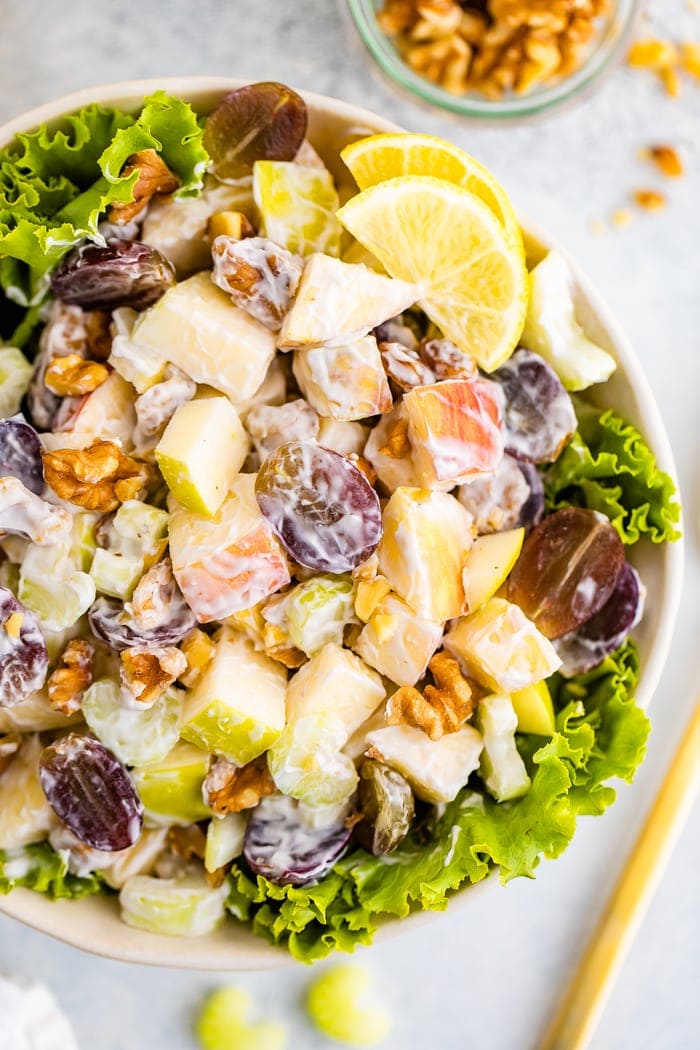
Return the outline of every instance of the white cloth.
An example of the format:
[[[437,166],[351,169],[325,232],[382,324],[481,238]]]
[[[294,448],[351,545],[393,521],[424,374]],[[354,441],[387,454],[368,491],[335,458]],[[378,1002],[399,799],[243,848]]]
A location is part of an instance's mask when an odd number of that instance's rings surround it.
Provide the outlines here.
[[[79,1050],[71,1025],[60,1009],[51,991],[44,985],[28,981],[11,979],[0,976],[0,1050]]]

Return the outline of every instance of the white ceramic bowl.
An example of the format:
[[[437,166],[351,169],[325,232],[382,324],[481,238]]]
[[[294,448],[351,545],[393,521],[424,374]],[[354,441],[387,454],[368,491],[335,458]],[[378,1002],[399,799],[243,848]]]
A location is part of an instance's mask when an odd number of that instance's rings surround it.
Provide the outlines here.
[[[116,897],[93,897],[77,901],[52,901],[39,894],[19,888],[0,900],[1,910],[27,924],[78,948],[123,961],[183,968],[226,971],[276,968],[292,961],[287,952],[273,947],[233,920],[213,935],[191,940],[180,940],[133,929],[121,922]],[[603,407],[613,407],[642,431],[663,469],[676,478],[669,441],[652,393],[631,347],[589,280],[572,264],[576,280],[578,317],[589,335],[614,355],[619,367],[612,380],[594,392],[594,400]],[[648,589],[647,613],[635,635],[640,651],[642,671],[637,700],[646,708],[656,687],[670,643],[681,590],[683,557],[681,543],[657,546],[641,541],[631,553]],[[230,78],[187,77],[124,82],[87,89],[64,97],[22,115],[0,128],[0,149],[9,143],[18,132],[30,130],[45,122],[56,124],[61,117],[93,101],[135,111],[146,95],[159,88],[189,100],[199,111],[208,112],[223,94],[244,82]],[[349,180],[338,153],[347,142],[369,134],[399,130],[391,123],[364,110],[330,98],[308,93],[304,94],[309,110],[309,138],[340,184]],[[406,919],[387,921],[378,936],[390,936],[437,917],[437,913],[421,912]],[[534,261],[555,243],[525,220],[527,248]],[[450,907],[466,906],[495,882],[492,878],[457,893]]]

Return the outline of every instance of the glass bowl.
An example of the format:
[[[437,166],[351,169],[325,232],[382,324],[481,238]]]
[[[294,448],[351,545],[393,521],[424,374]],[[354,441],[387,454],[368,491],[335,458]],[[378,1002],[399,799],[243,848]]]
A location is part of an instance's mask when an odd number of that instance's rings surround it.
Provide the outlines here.
[[[376,15],[383,5],[381,0],[347,0],[347,7],[353,22],[368,52],[382,71],[392,81],[422,101],[463,117],[486,122],[510,122],[541,117],[587,95],[603,81],[605,74],[613,70],[624,53],[642,5],[640,0],[618,0],[612,4],[610,13],[601,20],[601,25],[581,66],[574,72],[549,84],[540,85],[521,95],[508,93],[499,99],[491,99],[476,91],[461,95],[451,93],[414,71],[403,59],[392,40],[380,28]]]

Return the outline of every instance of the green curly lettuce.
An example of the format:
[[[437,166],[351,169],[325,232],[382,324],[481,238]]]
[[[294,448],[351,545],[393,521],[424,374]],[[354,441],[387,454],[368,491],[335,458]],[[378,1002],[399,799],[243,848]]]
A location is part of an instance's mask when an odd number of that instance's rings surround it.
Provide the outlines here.
[[[180,179],[179,196],[194,196],[200,191],[209,156],[202,145],[202,128],[195,113],[187,103],[159,90],[146,99],[138,116],[93,104],[65,118],[60,129],[51,131],[45,126],[29,133],[20,133],[9,147],[0,151],[0,287],[7,299],[24,307],[36,306],[45,298],[50,273],[71,248],[85,238],[97,238],[98,223],[112,204],[131,201],[138,172],[125,176],[120,174],[129,156],[142,149],[155,149]],[[29,333],[26,323],[12,335],[13,345],[22,345]]]
[[[54,851],[48,843],[41,843],[9,851],[0,851],[0,894],[6,894],[16,887],[24,887],[46,894],[53,899],[69,898],[74,899],[96,894],[106,888],[102,876],[96,872],[84,877],[69,873],[65,856]]]
[[[553,510],[572,505],[586,507],[601,512],[609,518],[625,544],[632,545],[644,536],[656,544],[679,538],[680,507],[673,480],[657,466],[654,456],[635,427],[610,410],[604,411],[579,403],[577,407],[579,429],[563,452],[545,475],[545,487],[548,509]]]
[[[650,722],[633,699],[640,669],[634,645],[630,640],[593,671],[568,681],[556,676],[550,681],[557,709],[556,732],[546,743],[531,735],[517,738],[533,784],[524,798],[500,804],[468,786],[448,805],[430,835],[414,831],[394,853],[380,859],[358,849],[338,863],[330,874],[315,886],[279,887],[260,876],[253,878],[241,867],[233,868],[227,905],[233,916],[252,925],[253,932],[287,948],[295,958],[311,963],[336,949],[351,951],[359,944],[368,944],[383,918],[403,917],[416,909],[444,910],[452,893],[466,883],[478,883],[497,866],[503,883],[517,876],[533,877],[541,857],[559,857],[574,835],[578,816],[602,813],[615,799],[615,790],[607,782],[614,777],[630,782],[644,757]]]

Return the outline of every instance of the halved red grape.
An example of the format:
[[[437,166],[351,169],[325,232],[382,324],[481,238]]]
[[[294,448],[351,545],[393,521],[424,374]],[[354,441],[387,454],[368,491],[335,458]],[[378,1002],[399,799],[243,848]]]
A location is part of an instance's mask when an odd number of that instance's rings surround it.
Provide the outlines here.
[[[589,671],[620,646],[630,632],[641,620],[644,608],[645,591],[637,572],[626,562],[619,575],[611,596],[598,613],[576,630],[557,639],[554,644],[558,654],[562,660],[560,671],[566,678]]]
[[[50,805],[61,821],[83,842],[96,849],[111,852],[123,850],[133,845],[140,836],[143,820],[143,806],[128,772],[110,750],[93,738],[72,733],[58,740],[43,750],[40,759],[39,775],[42,788]]]
[[[205,126],[203,144],[211,159],[211,171],[223,182],[234,181],[249,174],[255,161],[264,159],[287,161],[293,160],[306,135],[307,123],[307,110],[303,99],[291,89],[277,82],[259,82],[231,91],[208,116]]]
[[[88,310],[112,310],[118,307],[129,307],[139,310],[144,309],[158,300],[175,282],[175,270],[171,263],[158,251],[143,243],[134,241],[113,241],[103,247],[88,242],[78,247],[65,257],[51,276],[51,287],[54,295],[65,303],[76,305]]]
[[[36,430],[20,417],[0,420],[0,477],[12,476],[18,478],[28,490],[40,496],[44,488],[43,461],[42,456],[43,447]]]
[[[140,628],[135,619],[126,611],[122,602],[104,597],[98,598],[89,610],[88,617],[91,628],[95,636],[106,642],[113,650],[120,651],[135,646],[158,647],[178,644],[192,629],[196,624],[194,615],[178,590],[168,610],[169,618],[159,626],[147,630]]]
[[[551,639],[561,637],[592,618],[610,598],[625,560],[623,545],[615,529],[603,515],[590,510],[570,507],[558,511],[548,516],[534,528],[527,538],[508,582],[508,598],[518,604],[544,635]]]
[[[45,681],[48,668],[47,647],[36,618],[14,595],[9,589],[0,586],[0,708],[14,706],[41,688]]]
[[[258,472],[255,487],[257,500],[261,511],[292,558],[302,566],[324,572],[342,573],[353,569],[368,559],[375,550],[381,537],[381,511],[378,496],[360,470],[347,458],[310,440],[286,442],[268,456]]]
[[[520,508],[519,525],[529,530],[542,520],[545,510],[545,501],[543,480],[541,475],[534,464],[518,459],[517,464],[530,489],[529,495]]]
[[[312,828],[303,821],[296,801],[284,795],[277,794],[264,797],[253,811],[247,828],[244,846],[244,857],[251,870],[278,885],[302,886],[322,879],[347,849],[351,833],[344,820],[340,819],[323,828]]]
[[[540,356],[525,349],[519,349],[490,377],[501,384],[506,398],[505,418],[506,436],[506,451],[519,458],[538,463],[553,462],[570,439],[576,428],[577,423],[571,399],[555,372]]]

